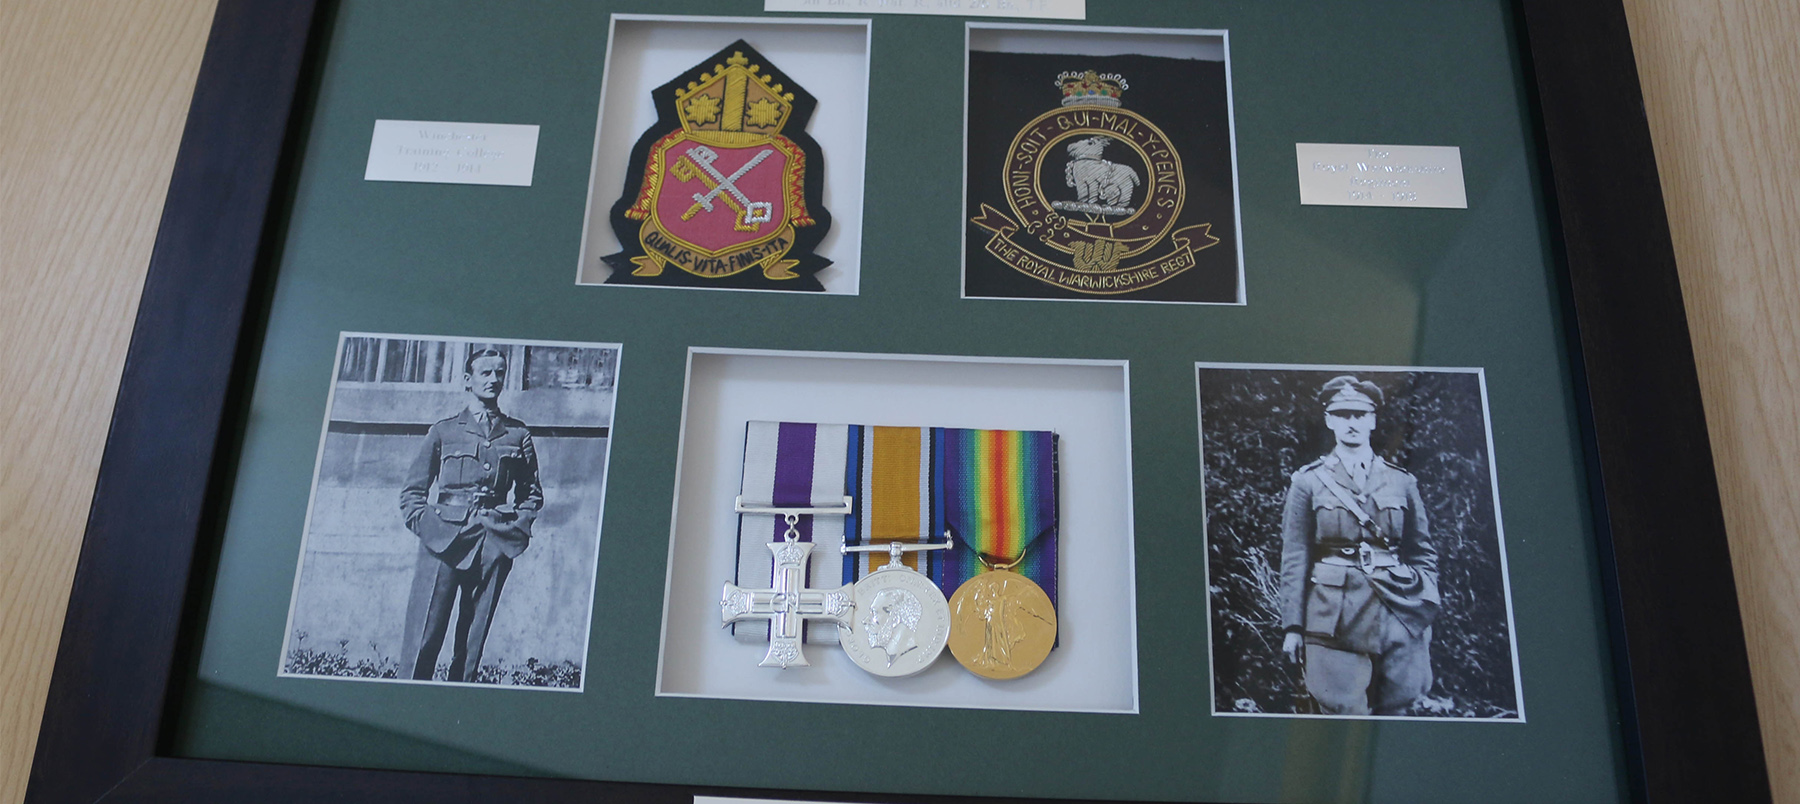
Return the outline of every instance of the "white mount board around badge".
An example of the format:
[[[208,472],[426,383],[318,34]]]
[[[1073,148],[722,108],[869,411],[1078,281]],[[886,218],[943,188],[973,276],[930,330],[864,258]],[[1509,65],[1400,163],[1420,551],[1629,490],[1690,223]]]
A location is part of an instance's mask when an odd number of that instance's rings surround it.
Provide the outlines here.
[[[610,210],[623,191],[631,151],[639,136],[659,119],[651,97],[652,91],[738,39],[744,39],[787,74],[797,76],[819,104],[806,130],[819,145],[825,159],[823,202],[831,217],[831,228],[815,252],[833,262],[817,275],[827,294],[857,295],[860,283],[864,171],[867,129],[870,25],[869,20],[699,17],[617,14],[612,17],[576,284],[597,286],[611,274],[600,258],[621,248],[609,222]]]
[[[804,702],[1114,713],[1134,713],[1138,710],[1134,556],[1131,501],[1128,367],[1124,362],[692,349],[689,356],[657,688],[657,695]],[[1040,669],[1020,679],[995,683],[970,674],[947,655],[915,677],[882,679],[856,668],[837,645],[807,644],[810,667],[781,670],[756,666],[767,646],[737,641],[719,625],[720,583],[732,577],[737,553],[737,528],[732,503],[741,479],[745,422],[753,420],[1051,430],[1060,435],[1061,547],[1060,644]]]

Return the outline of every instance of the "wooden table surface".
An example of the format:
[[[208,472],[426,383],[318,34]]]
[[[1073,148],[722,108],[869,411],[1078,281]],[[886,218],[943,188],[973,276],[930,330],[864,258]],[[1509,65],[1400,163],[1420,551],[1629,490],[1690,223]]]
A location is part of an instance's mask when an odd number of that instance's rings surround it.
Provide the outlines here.
[[[215,0],[5,0],[0,5],[0,343],[0,376],[15,385],[0,451],[0,765],[0,803],[22,798],[79,544],[141,285]],[[1800,264],[1800,3],[1774,0],[1626,0],[1695,340],[1776,799],[1800,800],[1800,529]]]

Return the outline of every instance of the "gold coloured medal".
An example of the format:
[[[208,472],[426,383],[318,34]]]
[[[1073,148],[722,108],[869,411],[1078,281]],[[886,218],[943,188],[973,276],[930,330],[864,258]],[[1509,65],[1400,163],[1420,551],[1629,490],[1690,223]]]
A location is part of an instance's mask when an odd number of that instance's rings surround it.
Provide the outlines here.
[[[951,627],[947,648],[966,669],[984,678],[1006,680],[1021,677],[1035,670],[1047,657],[1056,641],[1057,615],[1051,600],[1039,585],[1011,569],[1024,558],[1003,565],[992,564],[983,556],[980,561],[989,570],[976,575],[961,585],[950,599]]]

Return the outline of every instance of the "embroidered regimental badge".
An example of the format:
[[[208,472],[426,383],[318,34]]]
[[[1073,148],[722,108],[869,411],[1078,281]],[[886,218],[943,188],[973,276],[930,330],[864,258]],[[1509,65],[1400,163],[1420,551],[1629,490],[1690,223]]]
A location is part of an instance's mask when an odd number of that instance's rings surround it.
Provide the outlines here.
[[[634,146],[623,197],[613,207],[610,219],[624,250],[603,259],[613,270],[606,283],[820,291],[824,288],[814,275],[830,262],[812,252],[829,228],[830,218],[822,203],[822,158],[819,146],[804,130],[817,102],[741,39],[651,93],[660,118]]]
[[[1182,85],[1204,87],[1205,62],[1147,57],[1077,58],[1039,55],[981,53],[1002,72],[1038,68],[1048,60],[1138,67],[1136,74],[1084,64],[1079,69],[1036,73],[1029,97],[991,110],[976,106],[979,91],[1005,85],[971,76],[970,191],[965,289],[970,296],[1105,297],[1154,300],[1235,302],[1238,295],[1234,247],[1207,254],[1234,234],[1227,115],[1208,121],[1205,92],[1157,97]],[[1197,199],[1189,166],[1198,158],[1205,192]],[[982,143],[975,138],[1003,133],[1009,138]]]

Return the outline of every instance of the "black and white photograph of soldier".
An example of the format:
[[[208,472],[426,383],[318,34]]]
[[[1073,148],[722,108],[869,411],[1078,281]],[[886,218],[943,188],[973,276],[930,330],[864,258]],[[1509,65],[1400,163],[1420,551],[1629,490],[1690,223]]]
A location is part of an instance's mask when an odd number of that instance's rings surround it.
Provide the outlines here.
[[[279,671],[283,677],[318,677],[581,690],[583,680],[620,349],[618,345],[345,333],[340,338]]]
[[[1522,721],[1524,717],[1484,376],[1480,369],[1197,365],[1215,714],[1225,715]]]

